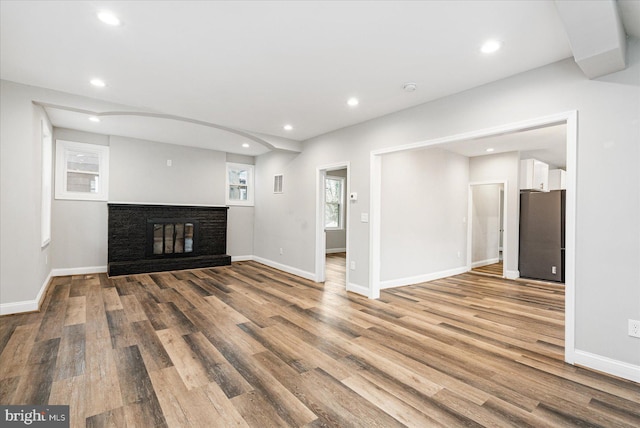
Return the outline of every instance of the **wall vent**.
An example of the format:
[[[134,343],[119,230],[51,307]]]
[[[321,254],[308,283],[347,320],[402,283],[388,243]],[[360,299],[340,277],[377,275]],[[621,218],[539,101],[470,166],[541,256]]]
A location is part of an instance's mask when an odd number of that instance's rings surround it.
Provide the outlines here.
[[[274,176],[274,184],[273,189],[274,193],[283,193],[283,174],[279,174]]]

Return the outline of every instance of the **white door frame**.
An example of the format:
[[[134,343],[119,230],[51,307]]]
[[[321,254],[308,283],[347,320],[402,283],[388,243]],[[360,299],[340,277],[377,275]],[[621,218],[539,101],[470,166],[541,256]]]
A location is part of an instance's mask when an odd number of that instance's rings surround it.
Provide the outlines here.
[[[431,146],[443,146],[449,143],[513,132],[529,130],[553,125],[566,124],[566,149],[567,153],[566,196],[565,297],[565,362],[573,364],[575,360],[575,254],[576,232],[576,187],[578,111],[573,110],[551,115],[497,126],[420,142],[372,151],[370,155],[370,184],[371,188],[370,211],[369,298],[380,298],[380,285],[381,259],[380,255],[381,229],[380,215],[381,211],[382,155],[398,152],[419,149]]]
[[[351,172],[349,161],[339,162],[316,167],[316,246],[315,276],[315,282],[325,282],[326,256],[326,235],[324,227],[324,208],[325,184],[326,172],[343,169],[347,168],[346,187],[344,191],[345,198],[344,202],[345,210],[346,246],[345,287],[349,284],[350,246],[350,220],[349,222],[350,213],[348,206],[351,182],[350,176]]]
[[[507,180],[502,181],[493,181],[471,182],[469,183],[468,192],[468,205],[467,228],[467,270],[472,271],[472,243],[473,223],[472,218],[473,213],[472,192],[474,186],[487,185],[502,185],[504,193],[504,201],[502,205],[503,231],[503,247],[502,251],[503,257],[503,269],[502,276],[506,278],[508,255],[508,244],[507,239],[508,235],[507,218],[507,206],[508,184]],[[500,196],[498,193],[498,199]]]

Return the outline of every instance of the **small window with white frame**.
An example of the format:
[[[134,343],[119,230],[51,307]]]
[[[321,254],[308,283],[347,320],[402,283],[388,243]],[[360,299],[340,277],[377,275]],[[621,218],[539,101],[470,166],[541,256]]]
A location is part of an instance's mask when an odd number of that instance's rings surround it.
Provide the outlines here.
[[[342,177],[335,177],[327,176],[325,180],[325,230],[339,230],[344,229],[344,206],[345,192],[344,185],[346,180]]]
[[[226,163],[226,205],[254,206],[254,165],[232,163]]]
[[[105,146],[60,140],[56,140],[55,199],[108,201],[108,193],[109,147]]]

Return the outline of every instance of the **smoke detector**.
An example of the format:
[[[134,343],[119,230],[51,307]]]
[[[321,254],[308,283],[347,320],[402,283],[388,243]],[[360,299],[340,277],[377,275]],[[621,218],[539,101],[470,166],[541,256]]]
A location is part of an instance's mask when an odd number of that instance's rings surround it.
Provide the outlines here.
[[[403,87],[404,91],[408,92],[412,92],[416,90],[417,88],[417,84],[413,82],[408,82],[403,85]]]

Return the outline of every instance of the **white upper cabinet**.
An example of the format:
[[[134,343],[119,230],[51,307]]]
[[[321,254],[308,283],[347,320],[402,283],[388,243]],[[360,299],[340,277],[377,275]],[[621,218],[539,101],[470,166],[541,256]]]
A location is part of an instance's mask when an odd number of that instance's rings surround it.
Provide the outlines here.
[[[522,190],[545,191],[543,192],[549,191],[549,167],[546,163],[533,159],[521,160],[520,171],[520,189]]]
[[[566,190],[566,171],[559,169],[549,170],[549,190]]]

